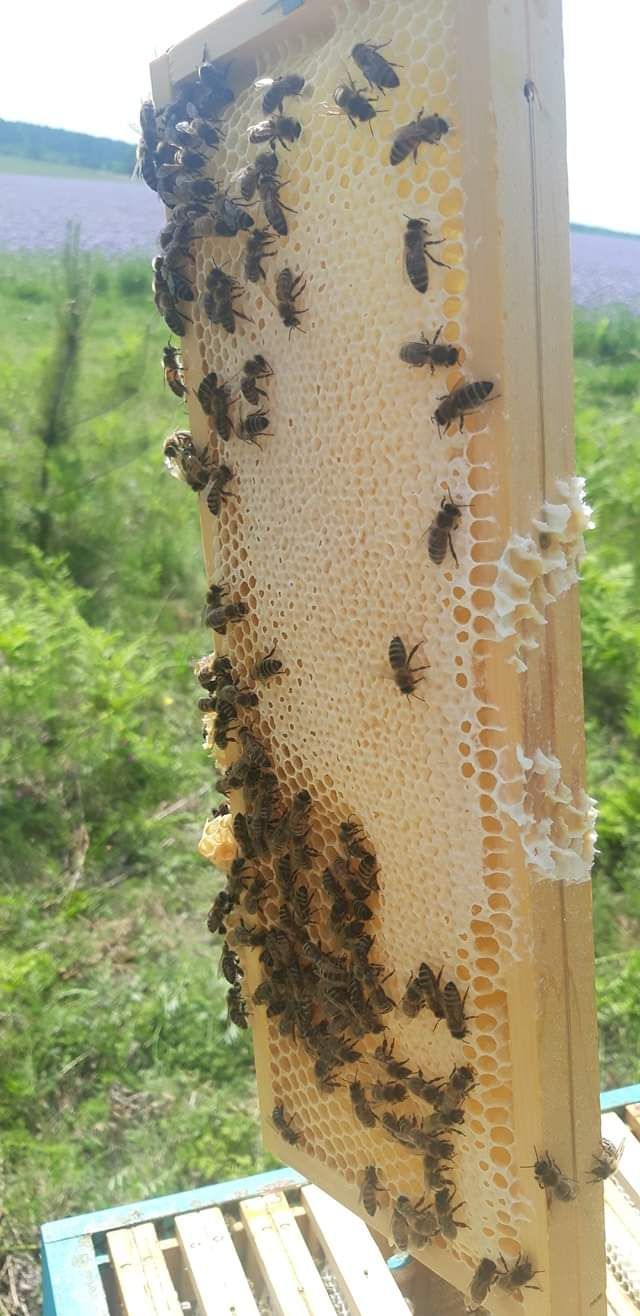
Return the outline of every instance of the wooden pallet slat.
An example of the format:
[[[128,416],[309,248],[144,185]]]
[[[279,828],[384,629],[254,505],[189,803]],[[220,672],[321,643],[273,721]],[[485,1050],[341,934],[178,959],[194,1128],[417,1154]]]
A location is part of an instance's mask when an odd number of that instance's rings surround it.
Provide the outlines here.
[[[190,1276],[203,1316],[258,1316],[258,1309],[220,1208],[214,1207],[175,1218],[175,1227],[183,1259]]]
[[[107,1234],[107,1243],[122,1302],[127,1316],[183,1316],[183,1312],[172,1282],[153,1224],[145,1223],[129,1229],[118,1230]]]
[[[240,1202],[241,1215],[247,1232],[247,1237],[254,1249],[277,1316],[335,1316],[335,1312],[285,1197],[281,1194],[268,1194]]]
[[[607,1287],[606,1291],[607,1301],[607,1316],[637,1316],[638,1309],[636,1305],[626,1293],[612,1273],[608,1270],[607,1277]]]
[[[631,1130],[636,1139],[640,1139],[640,1102],[635,1102],[625,1105],[625,1122]]]
[[[630,1132],[628,1127],[616,1113],[612,1112],[603,1115],[601,1121],[602,1136],[616,1146],[623,1144],[622,1156],[617,1170],[616,1176],[635,1205],[640,1209],[640,1143]]]
[[[301,1194],[311,1226],[317,1234],[333,1271],[351,1316],[407,1316],[408,1307],[376,1244],[364,1223],[353,1213],[316,1186],[310,1185],[303,1189]]]

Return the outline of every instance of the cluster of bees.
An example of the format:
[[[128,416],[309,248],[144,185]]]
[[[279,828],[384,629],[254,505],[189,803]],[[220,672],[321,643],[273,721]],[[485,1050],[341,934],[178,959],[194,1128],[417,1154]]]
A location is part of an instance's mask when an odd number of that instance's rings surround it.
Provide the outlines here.
[[[387,986],[393,975],[379,959],[374,931],[380,875],[375,852],[361,825],[350,817],[340,823],[327,866],[312,843],[313,800],[305,788],[286,799],[265,743],[244,718],[260,705],[257,689],[240,685],[229,657],[210,654],[196,666],[206,747],[225,752],[232,744],[239,751],[216,783],[223,796],[242,790],[243,808],[234,812],[233,827],[238,853],[206,919],[210,932],[222,935],[221,971],[228,984],[229,1022],[246,1029],[252,1010],[263,1009],[280,1036],[299,1044],[311,1059],[315,1082],[323,1094],[346,1089],[356,1121],[365,1129],[378,1129],[422,1161],[424,1192],[415,1202],[402,1193],[390,1202],[393,1239],[398,1250],[419,1249],[437,1236],[453,1241],[464,1226],[453,1178],[457,1139],[463,1134],[466,1099],[476,1083],[472,1066],[456,1063],[448,1077],[431,1077],[395,1056],[386,1021],[396,1011],[410,1021],[427,1009],[460,1042],[470,1034],[465,997],[456,984],[423,960],[396,1001]],[[285,112],[285,101],[309,92],[301,74],[259,79],[264,118],[248,128],[248,142],[261,149],[232,179],[237,195],[210,176],[211,159],[224,138],[223,114],[235,97],[222,67],[206,58],[194,77],[181,83],[174,101],[159,115],[149,101],[142,107],[138,170],[171,212],[153,262],[154,300],[171,333],[183,338],[190,320],[187,308],[196,299],[194,241],[211,236],[242,241],[242,275],[246,283],[267,284],[267,263],[277,256],[277,238],[287,236],[292,210],[283,200],[277,147],[287,151],[301,138],[302,124]],[[226,381],[212,369],[201,380],[194,394],[222,444],[236,438],[254,444],[269,432],[266,383],[274,372],[259,352]],[[364,86],[347,74],[321,112],[346,117],[354,128],[367,124],[372,134],[381,96],[401,85],[397,67],[373,42],[358,42],[349,52]],[[232,494],[233,470],[207,450],[199,453],[188,430],[178,429],[164,441],[164,459],[171,472],[204,496],[211,513],[217,517]],[[512,1263],[484,1257],[475,1270],[466,1298],[467,1310],[480,1313],[493,1287],[516,1295],[540,1273],[522,1252]],[[245,285],[214,261],[207,273],[200,305],[208,321],[230,336],[248,317],[241,308]],[[431,266],[449,268],[433,252],[445,239],[432,237],[427,218],[406,216],[402,256],[408,281],[420,296],[429,292]],[[432,418],[440,436],[495,397],[491,380],[465,380],[439,399]],[[451,128],[443,117],[423,112],[393,132],[389,156],[391,168],[444,139]],[[413,369],[443,370],[461,364],[461,349],[442,340],[442,326],[429,338],[424,334],[400,347],[399,360]],[[429,560],[441,566],[449,551],[458,566],[453,539],[465,507],[447,487],[426,536]],[[273,280],[274,305],[285,329],[302,331],[304,275],[283,266]],[[410,648],[395,635],[387,648],[391,677],[402,696],[413,697],[430,663],[413,664],[421,643]],[[219,636],[247,617],[247,605],[214,583],[207,590],[205,622]],[[572,1201],[577,1189],[548,1151],[536,1152],[532,1169],[548,1200]],[[369,1217],[375,1216],[381,1197],[389,1197],[377,1166],[368,1163],[361,1172],[361,1202]],[[169,343],[163,353],[164,378],[177,399],[188,394],[180,351]],[[278,1100],[272,1110],[272,1123],[287,1145],[306,1144],[308,1136]],[[287,674],[274,648],[256,660],[250,675],[258,685]],[[592,1180],[603,1180],[615,1171],[621,1149],[603,1141],[592,1167]],[[261,977],[247,1001],[240,953],[245,948],[255,950]],[[257,225],[248,208],[260,204],[265,223]]]

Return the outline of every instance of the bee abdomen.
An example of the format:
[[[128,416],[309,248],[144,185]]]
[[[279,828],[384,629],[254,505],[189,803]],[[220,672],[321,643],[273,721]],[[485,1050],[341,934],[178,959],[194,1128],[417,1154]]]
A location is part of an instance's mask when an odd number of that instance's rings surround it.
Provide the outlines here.
[[[447,532],[437,528],[432,528],[429,532],[427,542],[428,552],[430,560],[436,565],[441,565],[444,560],[446,554],[448,541],[447,538]]]

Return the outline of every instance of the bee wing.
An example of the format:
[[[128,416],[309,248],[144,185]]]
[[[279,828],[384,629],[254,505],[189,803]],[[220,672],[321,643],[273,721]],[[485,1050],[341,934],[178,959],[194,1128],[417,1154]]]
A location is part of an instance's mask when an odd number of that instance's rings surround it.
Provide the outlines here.
[[[273,87],[275,80],[273,77],[262,77],[254,81],[253,86],[258,89]]]

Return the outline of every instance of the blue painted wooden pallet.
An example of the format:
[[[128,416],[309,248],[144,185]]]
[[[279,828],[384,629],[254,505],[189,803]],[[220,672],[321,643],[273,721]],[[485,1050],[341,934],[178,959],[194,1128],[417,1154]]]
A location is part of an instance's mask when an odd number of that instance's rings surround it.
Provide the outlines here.
[[[40,1231],[43,1284],[43,1316],[111,1316],[101,1274],[107,1260],[105,1239],[108,1232],[145,1222],[172,1221],[179,1215],[208,1207],[221,1206],[265,1192],[286,1192],[307,1182],[292,1169],[283,1169],[240,1180],[230,1181],[43,1224]]]
[[[291,1169],[284,1169],[51,1222],[40,1227],[43,1282],[43,1316],[170,1316],[190,1311],[196,1316],[259,1315],[253,1292],[264,1291],[273,1311],[293,1316],[298,1312],[335,1316],[335,1311],[403,1316],[409,1310],[391,1276],[412,1267],[411,1259],[393,1256],[387,1264],[363,1223]],[[607,1217],[615,1237],[608,1279],[619,1306],[610,1297],[609,1312],[626,1316],[633,1302],[620,1252],[620,1221],[628,1207],[617,1204],[616,1187],[612,1182]],[[612,1139],[622,1134],[623,1126],[611,1112],[640,1103],[640,1085],[604,1092],[600,1099],[604,1129]],[[623,1183],[627,1203],[635,1188],[640,1202],[640,1149],[634,1139],[626,1172],[633,1184]],[[318,1271],[318,1253],[331,1272]],[[151,1267],[151,1281],[144,1281],[144,1266]],[[335,1292],[330,1300],[332,1277],[336,1279]],[[435,1310],[429,1301],[423,1310]]]

